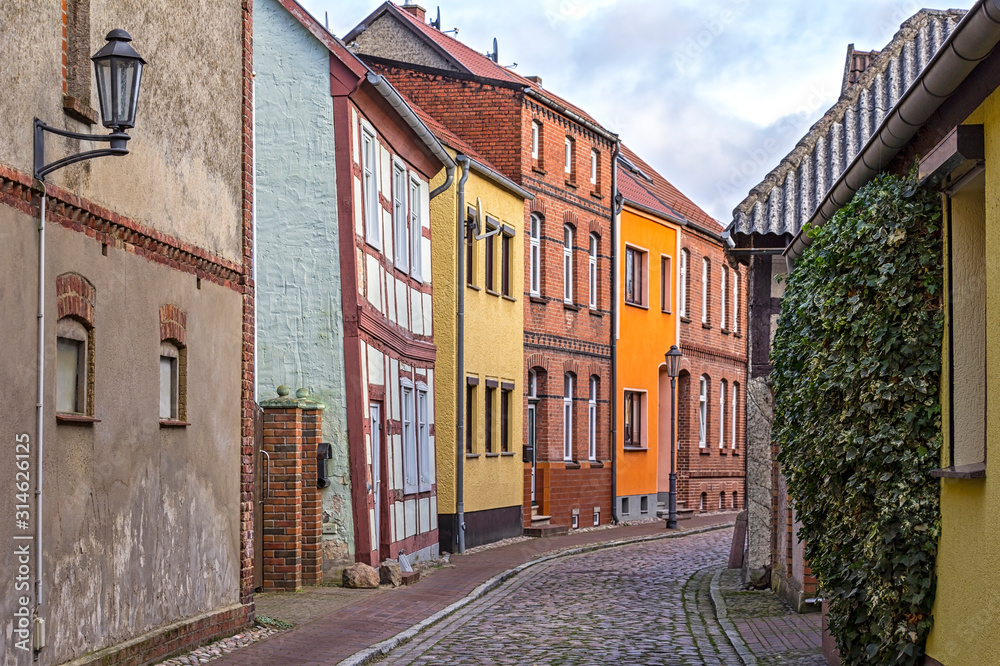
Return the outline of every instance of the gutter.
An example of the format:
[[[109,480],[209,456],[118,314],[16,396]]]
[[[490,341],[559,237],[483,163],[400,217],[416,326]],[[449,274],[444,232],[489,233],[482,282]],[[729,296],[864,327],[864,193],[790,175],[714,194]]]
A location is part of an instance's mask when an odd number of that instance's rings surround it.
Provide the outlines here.
[[[617,166],[621,143],[616,139],[612,164],[611,231],[611,291],[612,295],[611,312],[611,332],[610,336],[611,350],[611,421],[611,510],[612,524],[618,524],[617,497],[617,350],[618,326],[618,273],[619,217],[624,200],[618,196]]]
[[[437,138],[418,117],[402,97],[383,76],[368,71],[366,79],[383,96],[400,116],[419,137],[435,157],[437,157],[445,168],[450,168],[452,174],[456,164]]]
[[[730,247],[735,247],[735,243],[724,233],[715,232],[681,217],[666,214],[662,211],[654,209],[629,199],[623,199],[622,202],[627,202],[628,206],[650,215],[660,218],[677,225],[690,228]],[[617,175],[614,173],[613,177],[617,182]]]
[[[530,87],[526,87],[524,91],[526,95],[555,110],[570,119],[602,137],[607,140],[617,145],[620,140],[618,136],[606,130],[595,123],[583,117],[564,106],[545,96]],[[616,174],[613,173],[611,178],[616,179]],[[618,149],[616,147],[616,157],[618,153]]]
[[[810,219],[794,237],[783,253],[790,272],[794,263],[812,242],[805,230],[810,227],[822,227],[839,210],[850,202],[859,190],[887,167],[945,101],[955,92],[977,65],[989,55],[1000,40],[1000,0],[978,0],[917,78],[887,115],[875,133],[832,187]]]

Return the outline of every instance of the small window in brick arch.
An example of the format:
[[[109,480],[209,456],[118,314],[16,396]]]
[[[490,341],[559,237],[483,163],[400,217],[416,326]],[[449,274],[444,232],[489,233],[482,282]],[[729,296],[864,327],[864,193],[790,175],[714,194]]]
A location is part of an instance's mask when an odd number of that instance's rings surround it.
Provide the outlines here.
[[[702,492],[700,496],[700,501],[699,510],[703,512],[706,511],[707,505],[707,493]]]
[[[594,150],[591,150],[590,159],[590,182],[594,190],[597,191],[599,178],[600,157],[598,151]]]
[[[93,404],[91,370],[93,366],[93,358],[92,329],[76,319],[69,317],[64,317],[57,322],[56,371],[56,412],[66,414],[93,415]]]
[[[589,289],[589,306],[592,311],[598,309],[598,266],[599,238],[596,233],[591,233],[590,237],[588,263]]]
[[[564,246],[563,251],[564,285],[564,302],[568,304],[573,304],[573,253],[574,233],[572,227],[564,224]]]
[[[541,128],[541,123],[536,120],[532,122],[531,147],[532,160],[538,161],[540,158]]]
[[[708,390],[708,375],[703,375],[700,379],[700,387],[698,413],[699,415],[699,448],[706,448],[707,444],[707,430],[708,408],[707,396]]]
[[[530,236],[529,259],[529,278],[530,282],[529,289],[530,294],[534,296],[540,296],[540,270],[541,256],[540,251],[541,229],[541,217],[535,213],[530,216]]]
[[[703,267],[702,276],[702,296],[701,300],[702,314],[701,323],[709,323],[709,318],[708,305],[709,301],[708,297],[710,286],[710,261],[707,257],[703,259],[702,265]]]
[[[721,268],[720,295],[720,327],[725,329],[727,324],[728,286],[729,269],[725,264]]]
[[[719,509],[722,510],[725,508],[725,502],[726,498],[725,496],[725,492],[720,492],[719,503]]]
[[[573,460],[573,399],[575,379],[574,375],[567,373],[564,376],[563,421],[563,455],[565,461]]]
[[[182,406],[182,386],[187,383],[182,380],[182,373],[181,354],[181,348],[173,342],[165,341],[160,344],[160,395],[159,418],[166,421],[184,421],[184,416]]]
[[[739,507],[738,498],[738,494],[736,491],[732,491],[732,508],[734,509],[738,509]]]
[[[732,313],[732,324],[731,328],[734,333],[739,333],[740,299],[740,275],[738,271],[734,271],[732,276],[733,288],[733,294],[731,307]]]
[[[574,172],[573,168],[575,148],[575,142],[572,138],[567,136],[565,139],[565,147],[564,145],[565,158],[564,171],[567,177],[571,178]]]

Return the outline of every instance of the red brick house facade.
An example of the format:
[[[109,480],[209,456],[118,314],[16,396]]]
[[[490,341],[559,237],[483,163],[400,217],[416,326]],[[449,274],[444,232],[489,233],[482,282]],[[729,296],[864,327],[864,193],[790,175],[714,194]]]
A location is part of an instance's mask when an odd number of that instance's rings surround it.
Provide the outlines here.
[[[635,175],[635,180],[681,223],[681,255],[675,268],[680,320],[679,346],[683,355],[677,386],[677,442],[678,508],[704,512],[742,509],[745,505],[745,459],[744,455],[747,299],[748,287],[746,268],[726,257],[720,225],[635,154],[626,148],[622,153],[621,165]],[[662,473],[658,485],[658,500],[663,504],[667,501],[668,484]]]
[[[423,9],[384,3],[344,38],[372,68],[384,74],[406,96],[474,148],[512,180],[536,195],[526,215],[524,308],[525,392],[525,527],[532,526],[532,513],[550,517],[552,524],[571,528],[611,522],[610,392],[611,388],[611,263],[612,161],[619,140],[585,113],[544,90],[539,80],[523,78],[426,24]]]

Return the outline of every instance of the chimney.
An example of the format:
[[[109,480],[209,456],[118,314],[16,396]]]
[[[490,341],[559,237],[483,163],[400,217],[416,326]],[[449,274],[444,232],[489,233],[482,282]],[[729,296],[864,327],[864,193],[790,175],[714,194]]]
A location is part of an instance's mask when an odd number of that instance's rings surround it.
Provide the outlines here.
[[[527,76],[526,79],[536,84],[539,88],[543,88],[542,79],[540,76]]]
[[[406,4],[401,7],[402,10],[408,12],[421,22],[426,22],[426,10],[422,7],[415,4],[411,4],[410,0],[406,0]]]

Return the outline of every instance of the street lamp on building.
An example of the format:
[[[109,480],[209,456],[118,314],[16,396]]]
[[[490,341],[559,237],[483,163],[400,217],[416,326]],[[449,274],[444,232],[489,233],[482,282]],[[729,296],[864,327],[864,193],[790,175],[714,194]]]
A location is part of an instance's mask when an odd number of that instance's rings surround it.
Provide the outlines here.
[[[668,514],[667,529],[677,529],[677,518],[676,495],[677,491],[676,464],[676,381],[679,374],[680,364],[682,353],[676,345],[672,345],[670,349],[665,355],[667,375],[671,378],[671,417],[670,438],[671,442],[668,508]]]
[[[107,135],[96,135],[71,132],[52,127],[38,119],[34,118],[34,176],[41,181],[47,174],[70,164],[97,157],[128,154],[127,143],[130,137],[125,130],[134,127],[142,71],[145,61],[130,44],[132,38],[125,30],[115,29],[106,36],[107,44],[90,58],[94,62],[102,124],[113,132]],[[106,142],[110,147],[86,151],[65,157],[45,164],[44,145],[45,132],[83,141]]]

